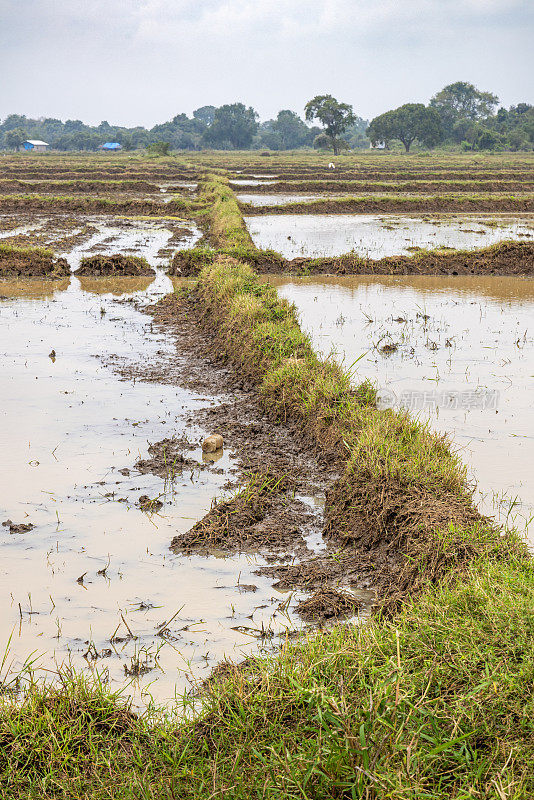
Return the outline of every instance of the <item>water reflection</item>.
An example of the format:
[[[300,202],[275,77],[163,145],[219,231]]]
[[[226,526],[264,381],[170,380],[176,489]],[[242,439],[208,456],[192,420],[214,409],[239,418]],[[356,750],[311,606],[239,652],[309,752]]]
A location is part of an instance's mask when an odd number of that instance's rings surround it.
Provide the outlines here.
[[[282,295],[296,304],[303,326],[317,349],[324,354],[333,351],[338,359],[354,371],[354,382],[369,378],[376,383],[387,405],[403,406],[438,429],[452,436],[479,487],[478,501],[484,510],[523,528],[534,513],[534,434],[532,408],[534,389],[534,282],[530,279],[506,277],[392,277],[354,276],[302,279],[270,278]],[[529,532],[534,544],[534,524]]]
[[[256,246],[263,249],[273,249],[289,259],[301,256],[318,257],[338,256],[353,250],[361,256],[377,259],[387,256],[408,253],[417,248],[429,248],[446,247],[458,249],[471,249],[483,247],[507,239],[527,240],[534,235],[534,226],[530,218],[521,219],[503,216],[457,216],[451,215],[416,217],[393,215],[304,215],[284,214],[244,218],[248,229]]]

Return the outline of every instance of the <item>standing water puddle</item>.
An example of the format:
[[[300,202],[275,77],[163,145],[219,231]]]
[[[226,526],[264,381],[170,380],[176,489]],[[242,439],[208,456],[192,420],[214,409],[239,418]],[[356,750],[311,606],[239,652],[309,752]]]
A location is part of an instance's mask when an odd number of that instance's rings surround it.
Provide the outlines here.
[[[272,589],[269,579],[251,573],[264,561],[257,556],[209,557],[174,555],[168,548],[173,537],[186,531],[208,511],[215,496],[221,495],[235,463],[226,452],[216,463],[204,463],[200,443],[207,433],[186,420],[192,411],[220,402],[221,398],[168,385],[122,378],[105,364],[142,365],[181,358],[169,338],[153,330],[151,318],[123,300],[125,291],[148,303],[173,290],[171,282],[159,268],[155,278],[98,279],[73,277],[59,281],[0,281],[0,320],[3,363],[0,434],[4,464],[0,481],[0,522],[34,526],[29,530],[0,525],[0,595],[3,601],[0,641],[9,652],[1,677],[18,672],[29,659],[49,676],[61,663],[96,671],[114,686],[132,682],[127,691],[141,708],[153,697],[160,703],[171,700],[226,656],[238,661],[296,623],[292,613],[285,610],[287,595]],[[130,243],[155,266],[162,237],[148,225],[116,232],[108,221],[100,231],[67,255],[73,267],[105,234],[114,253]],[[181,471],[170,464],[167,477],[139,473],[134,464],[147,456],[149,444],[174,436],[187,438],[195,447],[186,454],[198,463]],[[143,511],[138,501],[143,494],[164,504],[157,514]]]
[[[530,219],[520,220],[508,217],[456,216],[421,218],[400,216],[354,215],[288,215],[269,215],[245,218],[248,230],[256,246],[262,249],[272,249],[289,259],[302,256],[317,257],[339,256],[352,250],[363,257],[378,258],[410,252],[411,248],[427,248],[446,247],[458,249],[470,249],[482,247],[507,239],[528,238],[534,236],[534,222]]]
[[[277,194],[237,194],[236,196],[239,202],[258,207],[266,206],[285,205],[292,202],[305,202],[317,199],[321,199],[321,195]],[[336,197],[338,195],[329,195],[329,198]]]
[[[337,359],[354,372],[354,383],[368,378],[378,385],[382,406],[405,407],[438,430],[450,434],[478,485],[477,504],[486,512],[523,529],[534,515],[534,436],[532,410],[534,390],[534,283],[528,279],[505,277],[393,277],[354,276],[295,280],[284,278],[271,278],[282,296],[296,304],[302,324],[317,349],[324,354],[334,351]],[[534,525],[529,532],[534,544]]]

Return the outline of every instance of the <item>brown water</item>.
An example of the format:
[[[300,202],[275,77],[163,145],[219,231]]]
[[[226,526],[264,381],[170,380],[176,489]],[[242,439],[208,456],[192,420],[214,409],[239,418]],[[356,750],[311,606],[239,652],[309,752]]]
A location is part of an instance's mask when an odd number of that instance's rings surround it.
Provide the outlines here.
[[[408,253],[415,248],[429,248],[446,247],[460,249],[470,249],[482,247],[507,239],[529,240],[534,234],[534,219],[527,216],[521,219],[504,215],[495,216],[483,215],[460,216],[450,215],[415,217],[396,215],[306,215],[290,214],[270,215],[244,218],[255,245],[263,249],[273,249],[288,259],[302,256],[315,257],[337,256],[352,251],[362,256],[376,259],[391,255]]]
[[[355,383],[368,377],[378,385],[382,406],[406,407],[439,430],[451,435],[478,486],[476,501],[487,512],[524,530],[534,513],[534,282],[530,279],[503,277],[390,277],[354,276],[310,279],[272,278],[281,295],[296,303],[303,326],[317,349],[324,354],[331,352],[353,372]],[[530,540],[534,545],[534,524],[529,527]]]
[[[158,255],[172,236],[164,221],[92,218],[88,234],[64,252],[74,270],[88,252],[135,252],[146,257],[157,270],[155,278],[67,278],[56,281],[0,281],[0,351],[2,358],[0,437],[2,468],[0,479],[0,522],[31,523],[36,527],[25,533],[10,533],[8,526],[0,526],[0,590],[3,612],[0,618],[0,663],[5,649],[8,655],[0,677],[4,681],[32,662],[38,674],[52,678],[58,665],[69,663],[79,670],[93,670],[116,687],[123,686],[141,709],[154,699],[165,703],[206,675],[225,655],[237,661],[249,653],[279,645],[279,636],[299,625],[292,610],[299,598],[273,590],[268,579],[252,574],[263,562],[259,555],[184,557],[168,550],[173,536],[186,531],[208,511],[214,498],[221,495],[235,465],[228,452],[207,467],[199,444],[208,433],[185,420],[192,411],[226,399],[157,383],[125,380],[112,368],[168,360],[171,367],[180,357],[171,341],[152,330],[151,318],[124,300],[135,297],[144,305],[173,290],[172,282],[159,268],[169,258]],[[199,466],[165,479],[137,472],[135,462],[147,456],[149,444],[172,436],[185,437],[197,447],[189,454]],[[140,510],[138,500],[142,494],[161,500],[163,507],[156,515]],[[50,237],[64,235],[65,224],[42,220]],[[137,662],[141,664],[141,676],[127,674]],[[68,234],[84,229],[78,219]],[[242,590],[244,584],[257,586],[256,592]],[[193,229],[184,247],[199,234]]]
[[[238,201],[257,207],[281,205],[285,205],[292,202],[304,202],[322,198],[321,195],[315,194],[236,194]],[[338,196],[336,195],[329,195],[330,198]]]
[[[146,279],[71,279],[70,283],[1,282],[0,318],[2,363],[0,439],[4,464],[0,481],[0,520],[34,524],[30,532],[12,535],[6,526],[0,527],[0,595],[4,604],[0,624],[0,648],[10,650],[2,676],[19,672],[28,658],[48,676],[65,661],[78,669],[97,670],[114,686],[125,685],[139,707],[147,705],[151,695],[159,702],[169,701],[226,656],[238,660],[251,651],[280,644],[277,635],[298,625],[291,609],[279,609],[290,597],[272,589],[270,581],[252,573],[263,560],[255,555],[205,558],[174,555],[168,548],[173,536],[186,531],[209,510],[213,498],[222,494],[234,460],[227,454],[205,470],[200,444],[207,432],[185,421],[188,412],[222,400],[166,385],[121,379],[106,363],[135,364],[174,357],[174,345],[152,330],[150,318],[115,298],[136,290],[148,302],[171,290],[171,282],[161,271],[146,289]],[[176,434],[198,444],[191,454],[199,466],[167,480],[137,472],[136,460],[147,456],[148,444]],[[158,514],[144,513],[137,504],[143,493],[164,503]],[[148,671],[136,679],[126,674],[138,658]],[[243,583],[257,586],[255,593],[239,589]],[[176,613],[163,637],[157,632]]]

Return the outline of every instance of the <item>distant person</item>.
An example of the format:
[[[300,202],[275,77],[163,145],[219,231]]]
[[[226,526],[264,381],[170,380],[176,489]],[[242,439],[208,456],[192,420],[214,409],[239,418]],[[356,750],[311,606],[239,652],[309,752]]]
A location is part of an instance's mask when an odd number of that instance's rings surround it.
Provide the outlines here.
[[[328,165],[328,168],[331,169],[335,169],[335,164],[332,162],[331,161]]]

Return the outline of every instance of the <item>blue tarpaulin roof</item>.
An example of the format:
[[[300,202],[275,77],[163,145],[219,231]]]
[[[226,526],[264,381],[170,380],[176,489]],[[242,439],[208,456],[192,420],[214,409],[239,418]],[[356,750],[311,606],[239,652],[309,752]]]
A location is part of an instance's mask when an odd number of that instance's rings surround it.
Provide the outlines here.
[[[107,142],[109,143],[104,143],[102,146],[103,149],[117,149],[121,147],[120,143],[115,143]]]

